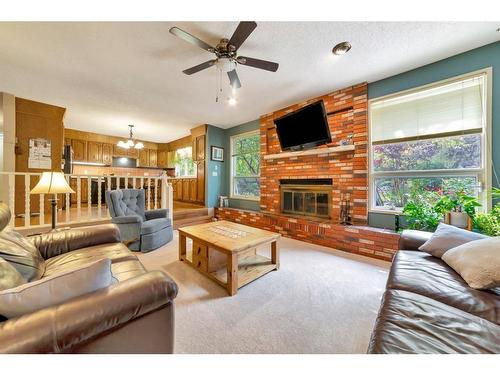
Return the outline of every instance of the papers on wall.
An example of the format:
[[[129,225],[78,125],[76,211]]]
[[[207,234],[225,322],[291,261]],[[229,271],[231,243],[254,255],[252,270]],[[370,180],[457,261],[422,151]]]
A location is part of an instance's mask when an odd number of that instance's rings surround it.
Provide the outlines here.
[[[39,138],[29,139],[29,149],[28,168],[33,169],[51,169],[51,141],[47,139]]]

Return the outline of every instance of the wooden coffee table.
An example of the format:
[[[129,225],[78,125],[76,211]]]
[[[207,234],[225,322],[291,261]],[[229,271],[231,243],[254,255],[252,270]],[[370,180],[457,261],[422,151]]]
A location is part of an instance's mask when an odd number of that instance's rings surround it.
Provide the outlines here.
[[[279,255],[278,240],[281,236],[280,234],[226,221],[217,221],[208,223],[179,228],[179,259],[192,266],[200,272],[221,285],[227,289],[229,295],[235,295],[238,289],[271,271],[279,269]],[[271,244],[271,259],[256,253],[256,247],[264,244]],[[191,260],[189,259],[186,248],[186,238],[191,238],[193,243]]]

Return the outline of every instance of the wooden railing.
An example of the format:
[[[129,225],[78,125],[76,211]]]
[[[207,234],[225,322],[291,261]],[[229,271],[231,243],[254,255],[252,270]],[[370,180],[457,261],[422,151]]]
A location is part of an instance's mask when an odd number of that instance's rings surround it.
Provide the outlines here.
[[[105,190],[113,190],[121,188],[141,188],[145,190],[146,209],[169,208],[169,216],[173,221],[173,195],[172,186],[169,182],[167,176],[103,176],[81,175],[65,175],[68,183],[76,193],[58,194],[58,206],[57,221],[58,225],[69,225],[77,223],[101,221],[109,219],[109,212],[103,198]],[[1,192],[12,213],[9,225],[18,229],[25,229],[34,227],[49,226],[51,220],[48,202],[49,197],[45,197],[45,194],[30,194],[31,189],[35,186],[41,173],[0,172],[2,183],[1,189],[7,189],[7,194]],[[93,194],[92,185],[96,187]]]

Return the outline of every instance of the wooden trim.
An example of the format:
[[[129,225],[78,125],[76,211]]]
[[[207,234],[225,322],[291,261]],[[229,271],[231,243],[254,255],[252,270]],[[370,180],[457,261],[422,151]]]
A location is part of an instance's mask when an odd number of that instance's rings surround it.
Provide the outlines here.
[[[483,130],[482,128],[475,128],[471,129],[456,131],[442,133],[438,133],[426,135],[408,137],[398,138],[372,142],[372,145],[380,145],[396,143],[417,141],[419,140],[423,140],[441,138],[455,137],[455,136],[475,134],[481,134]]]

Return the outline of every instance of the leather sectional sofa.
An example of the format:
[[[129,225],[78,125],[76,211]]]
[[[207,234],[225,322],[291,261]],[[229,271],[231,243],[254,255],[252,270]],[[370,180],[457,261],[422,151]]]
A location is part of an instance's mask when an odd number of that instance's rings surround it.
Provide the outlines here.
[[[177,294],[177,286],[174,281],[160,271],[147,272],[136,256],[121,242],[118,228],[113,223],[50,233],[28,238],[35,245],[45,260],[45,271],[43,277],[48,276],[68,268],[85,264],[105,258],[110,258],[112,263],[111,267],[113,276],[118,282],[112,286],[70,300],[65,303],[39,310],[33,313],[0,322],[0,353],[172,353],[174,342],[174,299]],[[9,223],[10,213],[4,204],[0,204],[0,231]]]
[[[431,233],[407,230],[401,234],[400,249],[395,256],[388,279],[386,289],[368,348],[368,353],[500,353],[500,287],[489,290],[477,290],[472,288],[452,269],[442,260],[424,252],[418,251],[418,247],[430,237]]]

